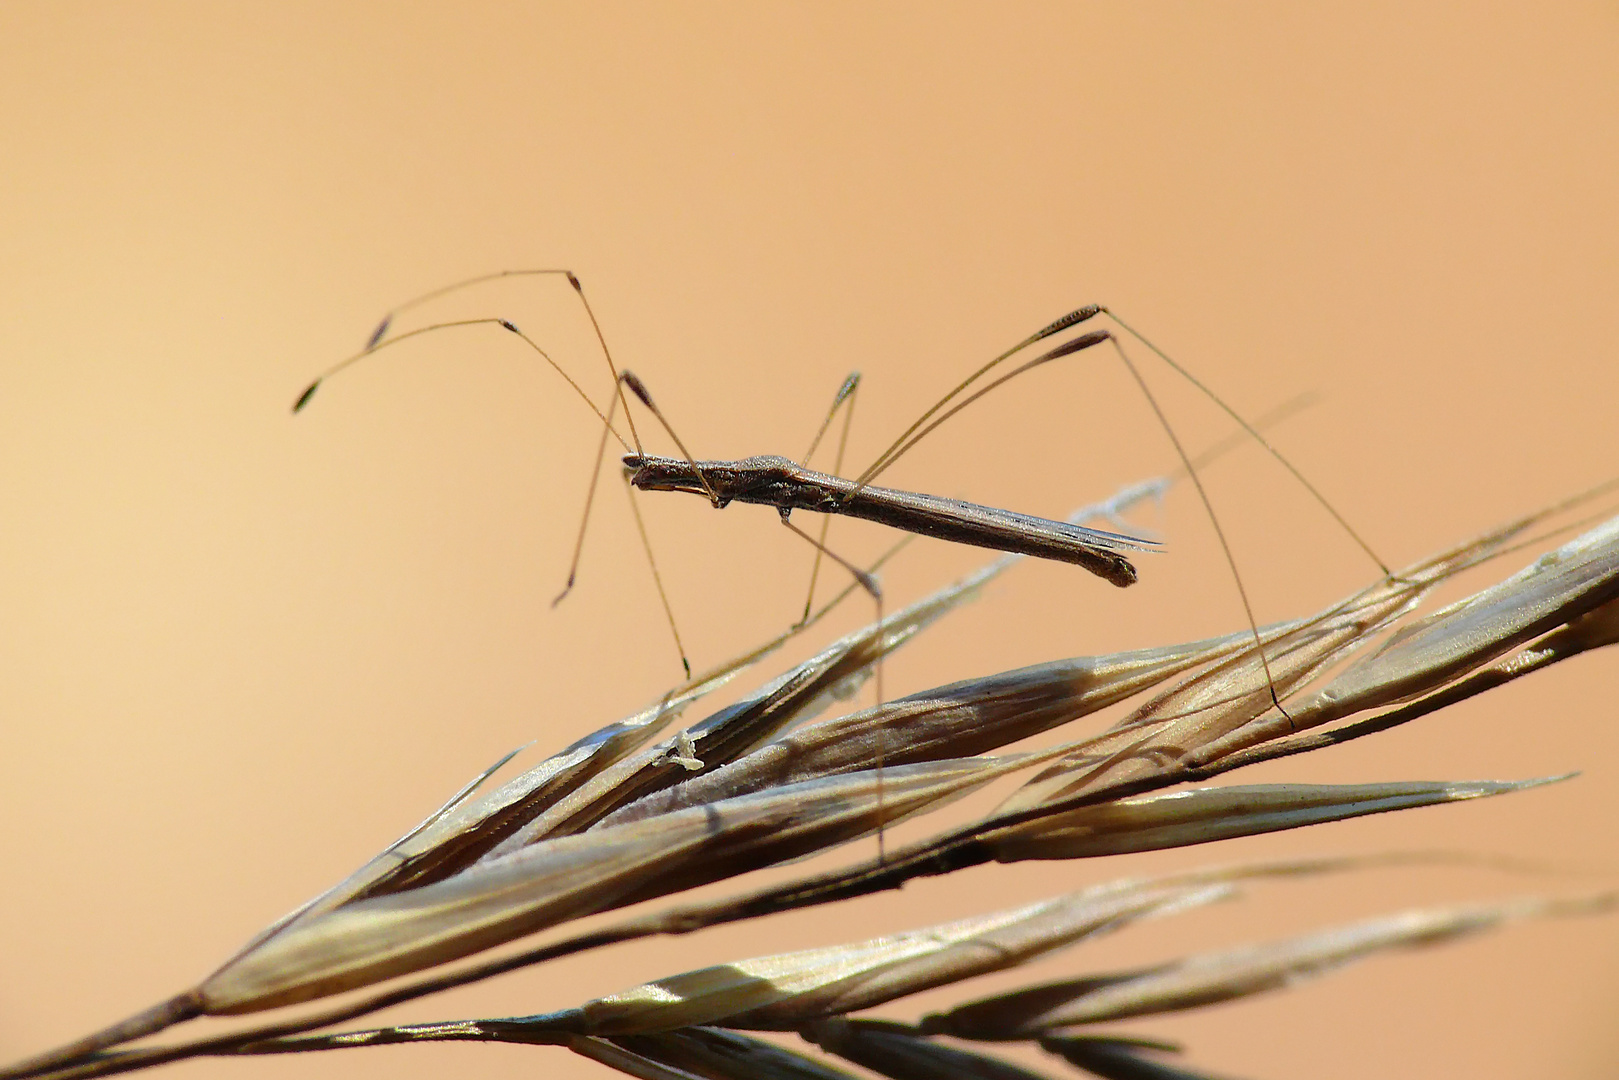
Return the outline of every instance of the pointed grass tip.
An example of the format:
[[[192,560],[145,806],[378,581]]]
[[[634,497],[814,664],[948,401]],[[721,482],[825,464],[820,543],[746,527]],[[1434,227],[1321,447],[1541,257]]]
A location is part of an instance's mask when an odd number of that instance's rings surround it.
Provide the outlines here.
[[[292,407],[292,413],[296,414],[303,410],[321,385],[321,379],[316,379],[304,389],[295,401]]]

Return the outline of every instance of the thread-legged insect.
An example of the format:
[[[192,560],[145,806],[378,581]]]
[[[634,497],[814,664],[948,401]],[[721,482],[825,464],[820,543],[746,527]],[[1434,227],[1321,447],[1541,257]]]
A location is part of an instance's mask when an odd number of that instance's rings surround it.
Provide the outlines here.
[[[1257,623],[1222,528],[1192,463],[1141,375],[1112,330],[1092,330],[1077,335],[981,385],[974,386],[994,368],[1031,347],[1104,314],[1203,392],[1283,464],[1387,573],[1387,568],[1317,491],[1257,431],[1185,369],[1101,305],[1082,307],[1036,332],[977,369],[907,428],[866,470],[853,480],[811,470],[782,457],[760,457],[731,461],[698,461],[690,454],[639,378],[617,369],[578,278],[568,271],[546,270],[487,275],[440,289],[404,304],[397,311],[493,278],[526,274],[565,275],[582,301],[614,380],[613,396],[605,414],[546,351],[507,319],[483,318],[431,324],[385,340],[393,315],[383,320],[361,352],[341,362],[313,382],[296,401],[295,412],[305,406],[322,381],[365,356],[418,335],[461,326],[496,325],[518,336],[569,382],[603,422],[602,437],[567,583],[558,601],[574,583],[602,458],[610,436],[624,445],[626,478],[637,489],[685,491],[706,496],[717,509],[738,501],[775,507],[785,525],[817,547],[806,616],[813,601],[813,583],[823,554],[843,564],[877,601],[881,623],[881,592],[870,575],[832,553],[824,542],[799,529],[788,519],[794,510],[859,517],[927,536],[1077,564],[1120,586],[1132,584],[1137,574],[1123,552],[1154,550],[1150,542],[962,501],[872,486],[875,478],[939,425],[992,390],[1035,367],[1105,343],[1112,346],[1138,384],[1181,459],[1184,474],[1193,481],[1230,567],[1258,647]],[[627,409],[626,387],[652,412],[680,449],[681,458],[647,455]],[[846,381],[811,448],[820,441],[839,406],[852,398],[857,376]],[[1262,646],[1257,650],[1275,706],[1284,715]],[[618,434],[612,419],[622,405],[633,442]],[[658,590],[673,628],[666,592],[659,581]],[[679,649],[689,677],[684,647]],[[877,691],[882,698],[880,664]]]

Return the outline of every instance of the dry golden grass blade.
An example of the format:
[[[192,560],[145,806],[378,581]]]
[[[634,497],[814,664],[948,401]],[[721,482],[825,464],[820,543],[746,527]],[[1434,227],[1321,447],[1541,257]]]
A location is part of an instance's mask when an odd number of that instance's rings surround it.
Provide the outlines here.
[[[1245,651],[1159,695],[1106,734],[1076,744],[1072,756],[1055,762],[1007,800],[998,813],[1020,814],[1088,793],[1151,783],[1153,778],[1205,766],[1221,757],[1345,714],[1341,703],[1329,716],[1320,705],[1321,694],[1281,715],[1265,716],[1271,688],[1255,655]],[[1603,525],[1505,582],[1418,624],[1419,632],[1394,639],[1405,646],[1378,653],[1400,657],[1399,666],[1369,664],[1388,678],[1400,680],[1399,696],[1435,689],[1469,669],[1439,659],[1451,656],[1483,618],[1500,639],[1492,647],[1479,647],[1479,664],[1500,655],[1526,639],[1595,608],[1619,591],[1612,533]],[[1434,555],[1310,618],[1265,633],[1269,669],[1279,693],[1285,695],[1368,641],[1417,602],[1426,591],[1457,572],[1485,560],[1538,521],[1580,500],[1571,500],[1561,506],[1526,517]],[[1362,688],[1356,707],[1371,707],[1379,698],[1362,676],[1352,676]],[[1412,656],[1425,662],[1426,685],[1410,677]]]
[[[245,952],[297,920],[308,918],[362,898],[383,895],[439,880],[467,867],[558,799],[647,742],[691,704],[726,683],[783,643],[782,638],[733,660],[696,679],[634,715],[599,728],[475,801],[469,797],[492,775],[524,749],[513,750],[465,786],[442,807],[345,880],[261,933],[241,950]]]
[[[1180,1053],[1180,1047],[1169,1043],[1104,1036],[1048,1036],[1039,1041],[1043,1049],[1104,1080],[1226,1080],[1216,1075],[1168,1063],[1150,1055],[1154,1053]]]
[[[1177,847],[1300,827],[1359,816],[1498,795],[1569,779],[1568,775],[1518,781],[1396,782],[1354,785],[1281,784],[1201,788],[1123,799],[1029,822],[985,839],[994,847],[997,861],[1084,858]]]
[[[575,1053],[639,1080],[704,1080],[699,1075],[668,1065],[603,1039],[581,1036],[568,1041],[565,1045]]]
[[[576,808],[592,801],[588,795],[569,802],[573,809],[536,821],[548,808],[637,749],[691,705],[788,641],[791,631],[712,670],[635,715],[598,729],[475,802],[467,801],[471,793],[520,750],[507,755],[467,785],[444,806],[339,885],[267,929],[245,947],[244,952],[294,922],[366,897],[378,896],[443,879],[490,853],[501,854],[550,835],[570,832],[556,824],[560,820],[581,828],[591,817]],[[900,612],[886,622],[880,637],[874,624],[849,635],[740,703],[694,727],[690,737],[700,751],[711,756],[736,753],[729,744],[759,739],[757,732],[800,722],[852,690],[879,652],[885,655],[955,606],[973,597],[983,585],[1011,565],[999,560]],[[620,802],[647,788],[681,779],[672,744],[661,747],[597,785],[592,794],[613,791]],[[1099,506],[1113,510],[1121,498],[1133,503],[1151,489],[1144,485]],[[852,586],[810,619],[812,623],[852,590]]]
[[[1206,779],[1253,764],[1340,744],[1397,727],[1591,650],[1619,643],[1619,599],[1606,603],[1514,653],[1439,690],[1375,717],[1325,730],[1304,732],[1272,740],[1262,732],[1243,730],[1209,746],[1187,759],[1187,780]]]
[[[634,820],[773,786],[870,768],[880,745],[884,762],[894,765],[979,754],[1050,729],[1120,701],[1174,675],[1243,647],[1251,638],[1247,631],[1188,644],[1052,662],[940,687],[798,731],[766,745],[727,765],[632,803],[603,820],[603,824]]]
[[[547,841],[499,859],[489,859],[452,878],[400,894],[354,903],[289,928],[221,968],[198,988],[204,1011],[215,1014],[256,1011],[338,993],[463,957],[569,919],[721,879],[870,833],[887,821],[965,792],[1000,775],[996,766],[975,760],[914,766],[889,771],[881,784],[868,775],[798,785],[585,835]]]
[[[429,1042],[496,1042],[535,1045],[558,1045],[566,1042],[570,1034],[527,1022],[526,1018],[511,1018],[414,1024],[327,1035],[271,1040],[239,1047],[232,1051],[231,1056],[262,1056]]]
[[[801,1033],[804,1038],[835,1054],[883,1076],[901,1080],[1048,1080],[1045,1076],[981,1052],[944,1045],[926,1038],[907,1025],[876,1021],[835,1018],[811,1023]]]
[[[691,1028],[686,1030],[656,1034],[615,1037],[611,1042],[627,1050],[709,1080],[851,1080],[851,1074],[772,1043],[736,1032],[705,1028]]]
[[[1530,898],[1495,904],[1403,912],[1282,941],[1197,955],[1140,972],[1098,976],[1047,984],[966,1004],[924,1020],[924,1030],[973,1039],[1002,1040],[1032,1038],[1065,1027],[1192,1008],[1282,988],[1382,951],[1431,945],[1488,930],[1508,922],[1530,918],[1604,914],[1619,908],[1619,894],[1606,893],[1588,897],[1565,899]]]
[[[936,620],[971,598],[1005,567],[992,564],[885,619],[882,625],[870,624],[846,636],[750,696],[684,731],[686,746],[672,739],[608,768],[508,836],[493,852],[500,856],[549,837],[574,834],[592,826],[619,807],[690,778],[692,772],[678,760],[693,753],[708,769],[716,768],[750,751],[786,728],[816,714],[838,698],[851,696],[879,658],[892,652]]]
[[[499,789],[474,802],[459,797],[382,852],[348,878],[251,942],[248,949],[297,920],[304,920],[361,899],[385,895],[441,880],[473,864],[528,818],[654,734],[672,715],[654,708],[594,732],[502,785]]]
[[[767,866],[788,862],[869,836],[910,817],[937,809],[1038,760],[1033,755],[1005,755],[993,758],[948,759],[808,781],[730,799],[666,816],[694,815],[711,818],[733,807],[760,807],[752,812],[765,819],[764,807],[774,813],[774,823],[750,826],[725,851],[717,845],[713,857],[687,861],[617,901],[619,906],[661,897]],[[795,809],[800,806],[813,808],[824,801],[837,806],[816,820]]]
[[[1016,814],[1094,791],[1172,771],[1189,752],[1244,726],[1270,707],[1270,682],[1251,648],[1218,663],[1160,695],[1104,734],[1074,742],[1067,755],[1052,764],[1007,799],[996,814]],[[1415,598],[1403,587],[1366,597],[1356,604],[1338,606],[1320,617],[1284,628],[1266,642],[1269,669],[1279,694],[1309,679],[1409,609]]]
[[[1619,518],[1614,518],[1541,558],[1517,574],[1400,630],[1377,652],[1348,669],[1299,710],[1300,727],[1323,723],[1348,713],[1403,701],[1457,678],[1516,649],[1525,642],[1573,620],[1619,596]]]
[[[1200,768],[1272,739],[1344,718],[1352,713],[1460,687],[1470,676],[1487,674],[1480,669],[1545,634],[1546,642],[1517,656],[1473,689],[1439,698],[1436,708],[1580,652],[1614,643],[1619,614],[1609,607],[1619,596],[1619,519],[1613,517],[1514,575],[1399,631],[1381,650],[1347,669],[1315,695],[1292,710],[1288,723],[1267,717],[1208,744],[1187,757],[1187,764]],[[1430,561],[1450,566],[1471,564],[1544,515],[1535,515]],[[1419,700],[1411,716],[1424,714]]]
[[[653,1067],[704,1078],[747,1080],[850,1080],[847,1073],[767,1041],[736,1032],[705,1028],[689,1028],[677,1031],[599,1039],[558,1030],[546,1017],[513,1018],[410,1025],[333,1035],[278,1040],[241,1047],[231,1055],[287,1054],[428,1042],[480,1042],[528,1045],[563,1045],[577,1050],[585,1046],[588,1056],[617,1068],[617,1062],[647,1063]]]
[[[1036,755],[889,768],[880,788],[871,772],[798,784],[570,837],[555,837],[506,855],[486,854],[452,877],[428,881],[479,848],[463,837],[523,798],[454,799],[402,845],[418,860],[403,873],[388,871],[347,893],[368,898],[302,917],[225,966],[202,987],[63,1050],[54,1060],[122,1042],[206,1011],[249,1011],[347,989],[454,959],[581,914],[659,896],[814,851],[875,830],[882,823],[941,803],[1008,771],[1075,749],[1069,745]],[[886,860],[712,903],[689,905],[431,976],[318,1014],[259,1026],[259,1038],[305,1031],[520,966],[606,944],[740,920],[890,888],[920,874],[940,874],[995,858],[995,831],[1195,777],[1200,756],[1265,727],[1236,719],[1253,708],[1262,679],[1251,659],[1232,657],[1195,677],[1203,681],[1159,700],[1158,710],[1083,746],[1109,755],[1081,787],[891,853]],[[1522,521],[1420,565],[1400,579],[1384,582],[1319,617],[1268,631],[1285,687],[1300,682],[1361,641],[1429,585],[1461,566],[1476,564],[1525,528]],[[1615,640],[1619,616],[1602,606],[1596,570],[1582,578],[1518,576],[1534,583],[1488,604],[1451,608],[1446,613],[1513,610],[1513,603],[1537,603],[1573,624],[1537,622],[1516,639],[1518,671]],[[730,709],[713,719],[728,741],[713,760],[741,754],[858,678],[870,661],[936,616],[924,615],[912,625],[873,631],[845,657],[842,679],[824,669],[803,683],[781,680],[774,706],[792,717],[740,718]],[[125,1059],[82,1062],[61,1075],[99,1075],[240,1045],[254,1033],[131,1052]],[[1001,560],[940,597],[939,614],[1013,560]],[[580,804],[562,824],[581,829],[625,796]],[[919,724],[918,746],[936,737],[974,738],[959,732],[927,734]],[[1552,629],[1529,650],[1520,644],[1548,624]],[[1596,544],[1568,548],[1589,561]],[[686,815],[703,817],[706,831],[690,828]],[[1200,716],[1181,713],[1188,702],[1205,707]],[[413,887],[389,896],[376,893],[402,883]],[[652,788],[685,774],[665,771]],[[1413,633],[1399,639],[1402,648],[1424,639]]]
[[[1207,868],[1150,879],[1125,879],[1005,914],[912,932],[865,945],[842,946],[693,972],[626,992],[595,1008],[618,1039],[620,1026],[643,1025],[654,1029],[746,1006],[768,1008],[774,1000],[789,1003],[773,1023],[812,1014],[828,1006],[860,1007],[1007,966],[1004,951],[1015,950],[1023,963],[1074,941],[1073,913],[1100,920],[1114,912],[1116,920],[1090,930],[1091,936],[1141,918],[1171,914],[1226,896],[1238,882],[1297,878],[1384,866],[1490,862],[1473,857],[1421,853],[1289,860]],[[583,1031],[601,1034],[582,1008],[531,1016],[407,1025],[318,1036],[234,1038],[199,1048],[200,1053],[288,1053],[418,1041],[493,1041],[555,1044]],[[967,925],[974,921],[992,924],[988,932],[932,950],[927,947],[930,935]],[[669,922],[686,927],[701,920],[700,909],[677,909]],[[771,988],[757,974],[761,968],[783,968],[780,985]],[[880,947],[897,942],[899,956],[883,957]],[[756,1018],[745,1013],[725,1018],[728,1025]],[[874,955],[878,962],[861,967],[859,962]],[[985,957],[984,946],[993,946],[993,955]],[[347,1017],[331,1017],[318,1027]]]
[[[703,845],[708,833],[701,823],[664,819],[655,826],[593,839],[563,838],[507,859],[489,862],[454,878],[391,896],[356,902],[290,927],[228,963],[201,985],[206,1011],[214,1013],[253,1011],[336,993],[449,960],[555,923],[602,909],[664,863]]]
[[[669,1030],[699,1024],[770,1030],[793,1030],[810,1019],[865,1009],[904,996],[1012,966],[1144,918],[1226,898],[1233,890],[1225,885],[1169,887],[1142,885],[1134,887],[1105,886],[1023,907],[860,942],[749,959],[680,974],[589,1002],[561,1022],[585,1033],[613,1035]]]
[[[429,880],[421,871],[431,863],[440,871],[482,848],[482,835],[504,835],[512,822],[529,823],[533,812],[542,811],[557,787],[567,787],[638,744],[682,705],[704,694],[795,636],[790,630],[680,689],[668,700],[626,721],[610,725],[473,805],[458,796],[405,836],[408,852],[393,846],[343,883],[272,925],[249,942],[227,968],[297,923],[367,895],[378,894],[406,880],[418,887]],[[61,1064],[164,1029],[204,1014],[198,988],[193,988],[83,1038],[0,1071],[4,1077],[34,1075]],[[937,615],[974,595],[979,588],[1022,559],[1015,556],[994,560],[971,575],[892,618],[876,648],[891,650]],[[1101,516],[1115,517],[1127,506],[1162,493],[1170,482],[1158,481],[1128,488],[1113,498],[1074,514],[1076,521]],[[121,1064],[102,1063],[83,1067],[94,1073],[121,1071],[204,1051],[175,1046],[132,1053]],[[800,714],[825,704],[859,675],[857,664],[847,682],[823,681],[820,694],[798,702]],[[666,932],[653,926],[624,931],[630,937]],[[853,590],[852,585],[812,617],[813,622]],[[850,636],[870,648],[875,629]],[[310,1029],[295,1023],[279,1026],[287,1032]],[[912,626],[897,633],[892,628],[908,617]],[[773,685],[779,686],[794,680],[791,672]],[[580,820],[587,825],[592,819],[587,813]],[[204,1039],[197,1046],[220,1042]],[[590,767],[576,770],[586,760]]]

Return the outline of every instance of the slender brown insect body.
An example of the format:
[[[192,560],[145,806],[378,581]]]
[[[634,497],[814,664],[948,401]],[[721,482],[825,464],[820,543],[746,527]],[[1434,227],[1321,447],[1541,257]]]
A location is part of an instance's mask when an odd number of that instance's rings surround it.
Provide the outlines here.
[[[718,508],[735,501],[775,507],[784,515],[796,509],[852,517],[943,540],[1078,565],[1121,588],[1136,582],[1136,570],[1121,551],[1154,551],[1157,547],[1147,540],[1082,527],[939,496],[882,488],[811,470],[780,456],[757,456],[735,461],[689,461],[679,458],[632,454],[623,457],[627,479],[642,491],[681,491],[713,497]]]
[[[873,576],[826,548],[825,525],[835,513],[860,518],[929,537],[1079,565],[1121,587],[1135,582],[1135,569],[1120,551],[1157,550],[1150,542],[953,499],[873,487],[873,480],[940,425],[988,393],[1033,368],[1108,342],[1135,380],[1175,448],[1223,549],[1257,645],[1261,644],[1256,622],[1228,543],[1194,467],[1147,384],[1115,333],[1107,329],[1085,331],[981,384],[993,369],[1033,346],[1104,314],[1210,399],[1284,466],[1388,575],[1393,573],[1304,476],[1211,389],[1106,307],[1092,303],[1072,311],[983,364],[930,407],[854,480],[812,471],[782,457],[761,457],[728,462],[698,462],[689,452],[639,379],[615,365],[578,277],[564,269],[525,269],[478,276],[421,295],[396,308],[394,313],[484,282],[513,276],[564,277],[579,296],[615,382],[613,397],[605,413],[545,350],[506,318],[481,317],[430,324],[389,337],[394,315],[385,318],[358,353],[332,366],[297,397],[293,412],[303,410],[323,380],[362,359],[414,337],[456,327],[497,326],[514,335],[566,380],[604,424],[567,584],[552,605],[566,596],[573,586],[603,455],[610,437],[625,447],[626,480],[640,490],[676,490],[704,495],[718,508],[734,500],[775,506],[784,525],[818,549],[801,627],[810,617],[820,560],[828,557],[845,568],[882,608],[881,590]],[[681,450],[680,459],[646,455],[629,413],[626,389],[643,403]],[[840,468],[860,376],[852,374],[844,383],[804,459],[808,460],[840,408],[845,412],[836,468]],[[826,514],[820,539],[803,532],[789,518],[795,508]],[[660,580],[658,589],[688,676],[690,669]],[[631,438],[625,440],[612,424],[617,409],[624,408]],[[1272,688],[1272,703],[1284,716],[1262,647],[1258,654]],[[649,544],[646,548],[655,581],[659,577]]]
[[[990,371],[1028,349],[1105,314],[1228,413],[1246,433],[1272,453],[1342,523],[1342,518],[1259,433],[1189,372],[1104,307],[1092,304],[1072,311],[982,365],[931,406],[855,479],[814,471],[781,456],[762,456],[733,461],[696,461],[639,378],[615,365],[577,277],[566,270],[533,270],[487,275],[438,289],[401,306],[409,307],[477,283],[514,274],[565,276],[585,308],[614,381],[613,396],[604,412],[548,353],[507,319],[486,317],[431,324],[387,338],[393,316],[383,321],[361,352],[334,365],[298,397],[293,411],[302,410],[323,379],[368,356],[413,337],[453,327],[497,326],[514,335],[566,379],[604,425],[566,586],[553,605],[572,589],[607,442],[613,438],[628,452],[623,459],[627,484],[643,491],[681,491],[705,496],[716,509],[737,501],[772,506],[785,526],[817,549],[804,615],[787,636],[810,623],[816,577],[823,557],[839,563],[877,603],[877,627],[884,626],[882,591],[872,573],[839,556],[826,546],[826,526],[833,514],[855,517],[931,538],[1077,565],[1122,588],[1136,582],[1136,571],[1124,552],[1158,550],[1153,542],[944,497],[876,487],[871,483],[923,438],[981,397],[1033,368],[1108,342],[1135,380],[1169,438],[1203,504],[1233,574],[1275,710],[1291,722],[1277,692],[1255,618],[1230,549],[1197,472],[1147,384],[1115,334],[1107,329],[1087,330],[989,379]],[[680,458],[647,455],[630,417],[627,390],[645,406],[680,450]],[[808,461],[840,409],[845,413],[834,472],[840,471],[859,380],[858,372],[846,378],[803,460]],[[883,729],[878,727],[874,752],[879,863],[884,859],[882,776],[886,751]],[[637,510],[635,518],[688,680],[692,673]],[[670,751],[671,760],[693,772],[704,768],[691,736],[683,733]],[[825,514],[819,540],[789,520],[794,509]],[[880,650],[872,664],[878,702],[884,700]],[[623,407],[631,438],[620,436],[612,421]]]

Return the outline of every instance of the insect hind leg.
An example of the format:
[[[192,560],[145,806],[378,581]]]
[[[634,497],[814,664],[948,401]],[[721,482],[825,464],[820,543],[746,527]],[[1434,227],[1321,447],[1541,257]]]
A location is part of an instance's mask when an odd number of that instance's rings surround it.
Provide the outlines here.
[[[1277,459],[1332,516],[1388,578],[1393,572],[1325,498],[1308,480],[1247,421],[1200,380],[1103,305],[1087,305],[1059,319],[986,363],[953,388],[894,441],[855,482],[862,489],[941,424],[989,392],[1037,366],[1072,355],[1104,342],[1111,344],[1142,391],[1180,459],[1182,472],[1193,482],[1220,543],[1251,628],[1273,706],[1285,716],[1248,597],[1232,552],[1193,462],[1189,458],[1142,375],[1113,331],[1106,329],[1085,331],[983,384],[978,383],[995,368],[1030,346],[1105,314],[1123,331],[1140,342],[1238,423],[1246,433]]]
[[[876,610],[876,629],[879,642],[882,638],[884,618],[884,599],[882,591],[874,575],[861,569],[829,549],[820,541],[791,522],[789,508],[780,510],[780,520],[786,528],[817,548],[818,556],[823,555],[846,569],[873,599]],[[886,862],[883,823],[883,773],[886,754],[886,732],[879,726],[876,731],[876,799],[878,823],[878,862]],[[885,701],[883,682],[883,651],[879,651],[873,667],[874,687],[877,705],[881,706]],[[807,615],[793,630],[801,628],[809,622]]]

